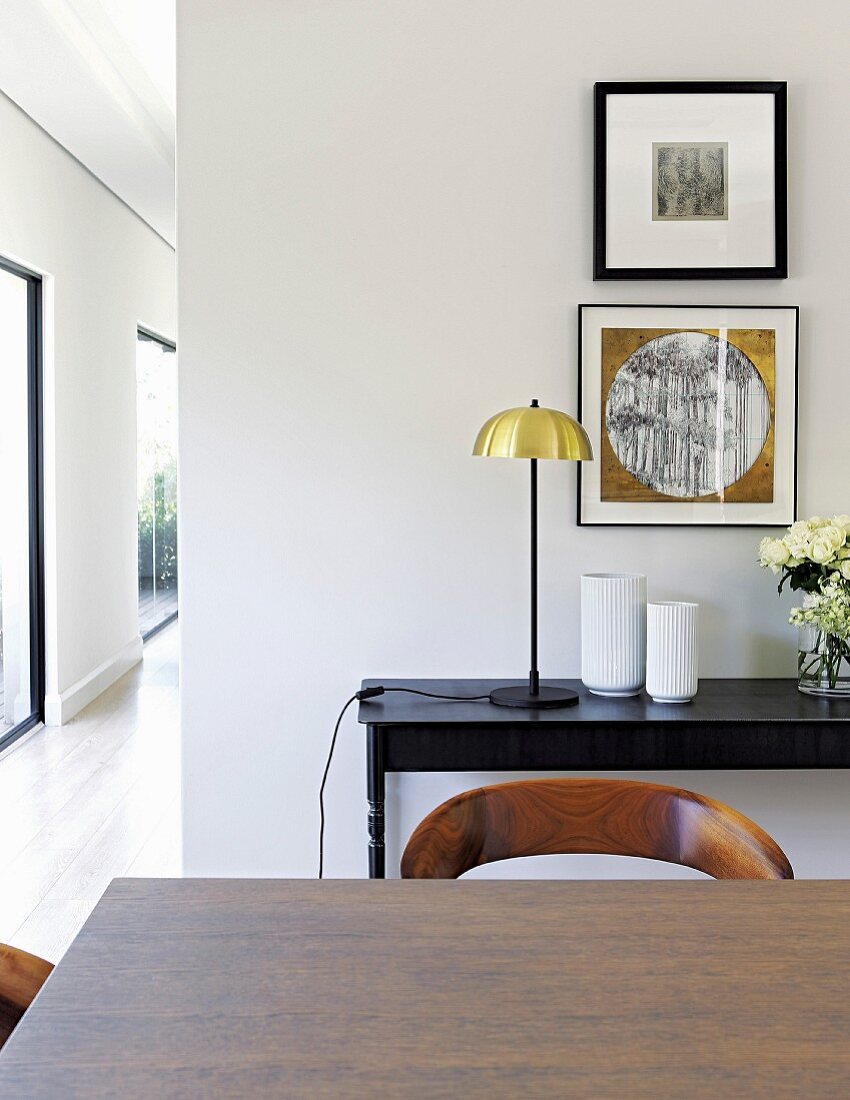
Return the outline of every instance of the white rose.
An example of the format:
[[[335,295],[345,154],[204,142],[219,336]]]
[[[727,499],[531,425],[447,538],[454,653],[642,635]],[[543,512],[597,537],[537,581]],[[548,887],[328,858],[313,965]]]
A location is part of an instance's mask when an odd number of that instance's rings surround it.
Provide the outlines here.
[[[828,540],[820,538],[820,532],[813,540],[809,547],[809,556],[814,563],[819,564],[825,564],[831,561],[835,557],[836,547]]]
[[[761,541],[759,551],[761,564],[768,566],[777,572],[779,568],[788,562],[790,555],[789,549],[783,539],[765,538]]]
[[[844,514],[833,516],[832,523],[844,532],[845,538],[850,537],[850,515]]]
[[[837,550],[843,546],[845,539],[843,529],[834,524],[829,524],[822,527],[817,533],[817,539],[829,542]]]
[[[822,527],[830,523],[830,520],[820,516],[813,516],[807,521],[810,528],[817,529]]]
[[[810,542],[813,536],[813,530],[806,521],[797,521],[789,527],[785,540],[793,557],[807,560]]]
[[[850,559],[845,559],[841,564],[840,569],[842,577],[846,580],[850,582]]]

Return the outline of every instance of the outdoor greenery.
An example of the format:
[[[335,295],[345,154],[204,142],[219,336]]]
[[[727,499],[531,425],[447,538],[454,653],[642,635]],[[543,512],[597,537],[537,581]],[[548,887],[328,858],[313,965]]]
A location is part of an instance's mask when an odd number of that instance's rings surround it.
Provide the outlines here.
[[[139,578],[141,587],[151,587],[155,577],[157,590],[174,587],[177,581],[177,465],[175,456],[170,456],[162,468],[151,473],[142,487],[139,497],[138,529],[139,533]]]
[[[137,347],[138,533],[140,592],[153,589],[158,592],[177,588],[177,378],[173,353],[155,340],[140,340]]]

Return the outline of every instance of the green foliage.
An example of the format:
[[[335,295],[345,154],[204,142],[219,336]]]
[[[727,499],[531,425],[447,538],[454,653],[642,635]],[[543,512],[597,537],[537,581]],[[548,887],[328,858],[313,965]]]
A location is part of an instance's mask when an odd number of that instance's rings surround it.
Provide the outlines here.
[[[139,556],[139,581],[149,584],[155,579],[158,588],[173,587],[177,580],[177,468],[176,459],[171,457],[161,469],[152,473],[140,490],[138,512]]]
[[[820,590],[821,581],[827,573],[825,567],[809,562],[805,562],[793,568],[783,567],[781,579],[778,585],[778,591],[780,595],[787,581],[791,590],[795,591],[800,590],[805,592],[816,593]]]

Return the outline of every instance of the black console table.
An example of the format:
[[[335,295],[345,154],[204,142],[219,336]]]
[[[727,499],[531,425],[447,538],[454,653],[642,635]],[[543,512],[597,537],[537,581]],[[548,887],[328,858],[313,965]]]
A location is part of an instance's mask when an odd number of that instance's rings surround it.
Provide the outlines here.
[[[394,692],[360,702],[358,720],[366,725],[369,875],[372,879],[385,877],[384,821],[385,777],[388,772],[480,771],[714,770],[850,768],[850,701],[825,700],[801,694],[793,679],[701,679],[697,697],[690,704],[657,704],[645,695],[616,700],[590,694],[578,680],[548,681],[580,691],[580,705],[562,710],[526,711],[494,706],[488,702],[447,702]],[[486,695],[505,680],[373,680],[363,680],[363,688],[380,684],[450,695]]]

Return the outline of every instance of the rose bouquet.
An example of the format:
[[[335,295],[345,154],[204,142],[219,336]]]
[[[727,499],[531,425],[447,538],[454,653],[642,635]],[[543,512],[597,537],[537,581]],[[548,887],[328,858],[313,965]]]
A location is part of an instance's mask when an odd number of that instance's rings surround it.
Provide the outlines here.
[[[783,538],[762,538],[759,549],[759,564],[780,576],[779,593],[787,582],[792,590],[804,592],[803,607],[792,609],[789,621],[800,629],[798,668],[800,689],[808,693],[832,695],[850,693],[850,515],[838,515],[831,518],[816,517],[793,523]]]

